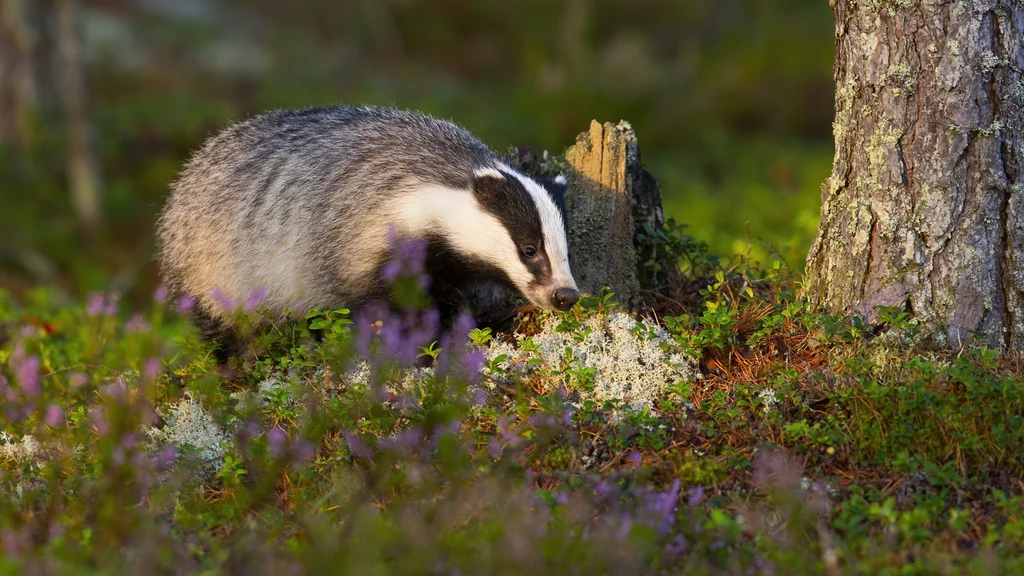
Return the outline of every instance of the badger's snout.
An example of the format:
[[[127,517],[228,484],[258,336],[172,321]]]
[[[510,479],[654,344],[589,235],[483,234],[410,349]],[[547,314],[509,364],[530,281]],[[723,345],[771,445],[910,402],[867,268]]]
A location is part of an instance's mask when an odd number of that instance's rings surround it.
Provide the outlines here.
[[[552,302],[555,308],[561,311],[568,311],[579,299],[579,292],[572,288],[559,288],[552,294]]]

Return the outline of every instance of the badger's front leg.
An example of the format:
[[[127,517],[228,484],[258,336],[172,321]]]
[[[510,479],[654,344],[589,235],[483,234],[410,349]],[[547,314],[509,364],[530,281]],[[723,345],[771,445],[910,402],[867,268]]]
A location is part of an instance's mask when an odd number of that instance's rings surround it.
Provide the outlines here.
[[[245,350],[245,346],[236,330],[220,319],[214,317],[197,306],[190,314],[192,322],[199,332],[201,340],[205,342],[210,342],[215,345],[214,352],[215,360],[218,366],[226,368],[231,358],[241,356]]]

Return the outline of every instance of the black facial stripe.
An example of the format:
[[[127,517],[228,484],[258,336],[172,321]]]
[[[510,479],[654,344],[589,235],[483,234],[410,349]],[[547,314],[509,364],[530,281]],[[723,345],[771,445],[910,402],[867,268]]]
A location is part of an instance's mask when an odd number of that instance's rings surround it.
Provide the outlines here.
[[[551,278],[552,270],[545,246],[542,224],[538,209],[529,193],[518,179],[511,174],[502,172],[504,179],[486,175],[473,179],[473,193],[484,210],[494,216],[508,231],[519,252],[519,257],[534,279],[531,285],[547,283]],[[521,249],[528,245],[534,246],[538,252],[534,258],[526,258]]]
[[[427,236],[428,244],[425,269],[432,279],[430,289],[432,297],[440,304],[452,304],[461,299],[465,290],[474,284],[481,282],[496,282],[509,287],[514,288],[507,274],[495,266],[483,260],[461,253],[442,234],[432,234]]]
[[[558,182],[554,179],[546,178],[537,178],[538,182],[543,186],[559,211],[563,219],[564,224],[568,222],[565,204],[565,192],[567,188],[567,184]]]

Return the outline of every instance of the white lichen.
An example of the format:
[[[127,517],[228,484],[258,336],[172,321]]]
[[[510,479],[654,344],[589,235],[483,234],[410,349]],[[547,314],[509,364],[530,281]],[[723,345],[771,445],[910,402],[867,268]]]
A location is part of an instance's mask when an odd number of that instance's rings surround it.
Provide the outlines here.
[[[608,400],[622,400],[639,407],[650,406],[681,381],[690,381],[701,378],[694,360],[680,351],[663,328],[646,320],[637,321],[624,312],[613,312],[607,315],[594,315],[586,319],[578,329],[561,332],[557,330],[560,322],[557,318],[548,319],[540,334],[531,338],[532,346],[524,346],[524,339],[520,337],[520,346],[516,349],[505,343],[492,344],[488,354],[493,361],[503,354],[508,357],[497,366],[502,373],[492,374],[493,378],[506,378],[530,373],[542,361],[544,366],[563,377],[543,379],[549,385],[571,385],[580,390],[581,397],[601,402]]]
[[[757,395],[763,404],[762,411],[766,414],[770,413],[780,402],[776,395],[774,388],[765,388],[759,391]]]
[[[209,471],[216,470],[225,453],[225,447],[229,442],[228,436],[222,428],[216,424],[213,418],[204,408],[201,402],[186,392],[185,396],[177,403],[159,411],[166,425],[160,428],[152,427],[144,429],[151,443],[158,446],[165,445],[173,445],[180,448],[189,448],[193,450],[205,468]]]
[[[15,441],[12,437],[5,432],[0,432],[0,460],[5,460],[18,464],[35,460],[41,456],[41,447],[37,440],[31,435],[25,435],[19,441]]]

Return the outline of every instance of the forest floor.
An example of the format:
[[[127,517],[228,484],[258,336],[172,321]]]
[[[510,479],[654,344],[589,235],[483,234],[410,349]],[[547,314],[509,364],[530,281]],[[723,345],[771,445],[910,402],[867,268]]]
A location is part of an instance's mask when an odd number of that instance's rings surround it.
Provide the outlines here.
[[[0,290],[0,573],[121,573],[584,574],[1003,574],[1024,572],[1024,368],[1021,358],[978,347],[950,350],[928,341],[908,314],[888,309],[876,328],[819,313],[798,296],[796,279],[779,264],[755,270],[742,261],[722,264],[677,229],[663,239],[685,271],[671,293],[638,316],[616,307],[613,294],[589,297],[569,313],[522,313],[506,331],[472,330],[462,322],[441,342],[431,343],[394,328],[430,325],[435,319],[410,296],[408,316],[351,316],[345,311],[314,311],[295,324],[280,323],[255,335],[250,355],[227,376],[181,313],[191,302],[169,302],[161,290],[150,310],[126,314],[113,296],[96,294],[80,304],[57,303],[44,288],[18,300]]]

